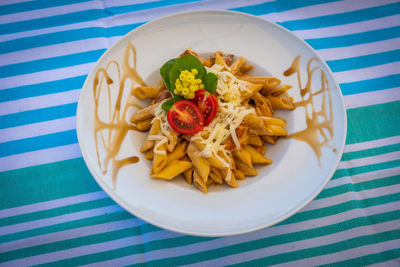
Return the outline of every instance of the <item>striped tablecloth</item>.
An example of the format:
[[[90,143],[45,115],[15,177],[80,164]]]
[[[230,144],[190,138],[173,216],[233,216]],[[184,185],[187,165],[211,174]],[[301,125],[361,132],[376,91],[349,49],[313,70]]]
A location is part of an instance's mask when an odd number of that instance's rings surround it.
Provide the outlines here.
[[[214,1],[98,0],[94,1],[80,0],[0,0],[0,265],[18,266],[44,264],[59,266],[66,265],[122,265],[135,264],[162,265],[207,264],[211,266],[236,264],[265,265],[281,264],[303,266],[330,264],[335,265],[360,265],[375,264],[400,265],[400,2],[395,0],[325,1],[266,1],[258,0]],[[308,42],[327,61],[342,89],[348,116],[348,133],[344,155],[332,179],[318,197],[297,214],[275,226],[248,234],[221,238],[205,238],[189,236],[163,230],[134,217],[116,204],[97,185],[84,163],[77,141],[75,129],[75,117],[78,97],[85,78],[98,58],[123,35],[146,22],[173,13],[197,9],[230,9],[256,15],[280,24]]]

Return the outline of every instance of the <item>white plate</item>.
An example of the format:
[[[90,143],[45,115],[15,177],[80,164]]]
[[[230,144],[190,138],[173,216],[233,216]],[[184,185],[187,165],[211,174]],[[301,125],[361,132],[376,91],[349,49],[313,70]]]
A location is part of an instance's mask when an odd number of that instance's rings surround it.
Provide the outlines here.
[[[273,23],[246,14],[224,11],[197,11],[177,14],[150,22],[130,32],[104,53],[88,76],[81,93],[77,111],[77,134],[84,159],[90,171],[98,183],[109,196],[128,211],[147,222],[166,229],[187,234],[203,236],[223,236],[249,232],[275,224],[291,216],[312,200],[322,189],[332,176],[342,155],[346,134],[346,114],[340,89],[328,67],[310,46],[287,30]],[[226,186],[212,187],[208,194],[203,194],[192,186],[187,185],[180,176],[170,182],[149,178],[150,164],[139,151],[146,134],[134,131],[129,132],[121,148],[121,158],[125,156],[139,156],[140,162],[123,167],[118,175],[116,190],[112,187],[110,170],[106,175],[100,171],[97,159],[94,138],[94,115],[93,82],[96,71],[112,60],[121,61],[128,42],[133,44],[137,51],[137,72],[151,85],[160,80],[158,74],[160,66],[168,60],[179,55],[188,47],[200,53],[211,53],[219,50],[244,57],[256,65],[256,71],[252,74],[269,74],[280,78],[283,82],[295,86],[288,93],[298,100],[297,76],[284,77],[283,73],[291,64],[297,55],[301,55],[301,67],[305,72],[307,61],[313,57],[319,58],[317,63],[326,74],[331,94],[334,135],[328,146],[322,148],[321,164],[319,164],[314,151],[306,143],[293,139],[282,139],[274,146],[268,146],[266,155],[275,162],[270,166],[258,167],[259,175],[239,182],[239,188],[233,189]],[[294,111],[278,112],[278,116],[284,117],[287,121],[287,131],[291,133],[305,128],[305,109],[299,108]],[[316,79],[312,82],[314,87],[321,87],[321,82]],[[100,107],[102,113],[108,113],[108,107],[105,105]],[[302,79],[304,84],[306,77],[303,72]],[[321,97],[316,97],[317,102],[321,103]],[[126,88],[125,94],[131,89]]]

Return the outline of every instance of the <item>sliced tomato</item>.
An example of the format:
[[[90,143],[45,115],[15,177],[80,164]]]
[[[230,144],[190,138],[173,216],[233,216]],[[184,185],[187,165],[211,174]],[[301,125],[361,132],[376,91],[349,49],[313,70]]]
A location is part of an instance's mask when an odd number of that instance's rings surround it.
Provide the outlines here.
[[[216,115],[218,110],[218,102],[216,97],[211,93],[205,90],[199,90],[195,92],[195,97],[193,98],[193,102],[197,105],[202,112],[204,117],[204,125],[207,126],[213,119]]]
[[[167,119],[171,127],[176,131],[182,134],[195,134],[203,129],[204,121],[202,113],[198,107],[191,101],[185,100],[179,100],[173,104],[173,105],[169,110],[167,114]]]

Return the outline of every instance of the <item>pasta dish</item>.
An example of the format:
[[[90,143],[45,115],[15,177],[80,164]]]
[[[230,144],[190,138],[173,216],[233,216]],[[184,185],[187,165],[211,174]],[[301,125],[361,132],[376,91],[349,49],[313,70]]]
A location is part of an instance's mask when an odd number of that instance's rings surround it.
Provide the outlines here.
[[[234,188],[238,186],[237,180],[242,180],[249,176],[258,175],[254,165],[259,164],[268,165],[274,163],[265,154],[265,143],[274,144],[278,141],[279,137],[286,136],[285,120],[274,116],[274,109],[296,109],[292,99],[286,91],[292,87],[281,83],[280,79],[273,77],[248,75],[248,71],[254,68],[242,57],[238,57],[218,51],[207,59],[188,49],[182,55],[167,62],[159,69],[163,80],[159,86],[138,86],[132,90],[132,94],[140,99],[150,99],[150,104],[132,116],[131,121],[136,130],[149,132],[140,150],[148,160],[152,160],[151,177],[166,180],[170,180],[182,174],[187,182],[206,194],[210,185],[226,184]]]

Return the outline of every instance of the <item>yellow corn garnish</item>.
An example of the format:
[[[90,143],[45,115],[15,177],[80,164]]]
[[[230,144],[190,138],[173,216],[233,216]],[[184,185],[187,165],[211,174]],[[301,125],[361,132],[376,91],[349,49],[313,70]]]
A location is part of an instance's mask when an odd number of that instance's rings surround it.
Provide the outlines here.
[[[196,91],[201,90],[199,89],[204,89],[204,83],[203,85],[201,79],[196,79],[195,77],[198,73],[198,69],[192,69],[191,71],[185,70],[180,73],[179,78],[175,81],[175,85],[174,94],[183,96],[184,98],[189,99],[193,99]]]

